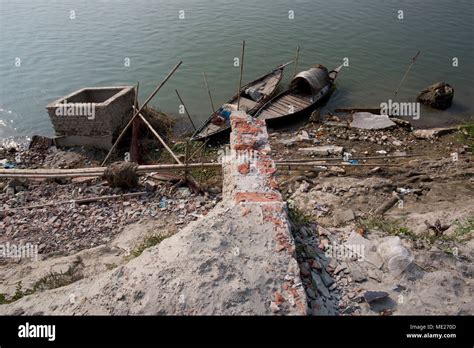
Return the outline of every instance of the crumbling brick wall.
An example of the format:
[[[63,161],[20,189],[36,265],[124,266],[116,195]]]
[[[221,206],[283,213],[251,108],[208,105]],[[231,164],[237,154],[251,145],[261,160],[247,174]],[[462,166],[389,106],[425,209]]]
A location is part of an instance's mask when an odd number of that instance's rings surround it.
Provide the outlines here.
[[[298,268],[295,257],[295,244],[291,232],[287,211],[287,207],[278,189],[278,183],[275,176],[276,166],[270,155],[270,148],[265,121],[256,119],[243,112],[239,111],[231,114],[231,124],[232,130],[230,138],[230,147],[223,159],[223,171],[224,175],[223,190],[223,199],[227,204],[243,206],[243,216],[246,210],[261,210],[263,223],[271,223],[273,227],[275,244],[273,245],[275,253],[286,253],[288,257],[288,262],[297,267],[297,274],[284,280],[281,285],[281,289],[275,293],[275,298],[272,304],[276,312],[284,299],[290,298],[294,299],[298,314],[305,315],[307,311],[306,296],[302,286]]]

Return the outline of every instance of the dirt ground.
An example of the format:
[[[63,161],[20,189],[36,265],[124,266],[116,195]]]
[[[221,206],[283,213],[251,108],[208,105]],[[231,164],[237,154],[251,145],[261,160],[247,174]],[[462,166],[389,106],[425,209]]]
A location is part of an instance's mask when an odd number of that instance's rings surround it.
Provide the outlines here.
[[[473,188],[472,139],[462,131],[455,130],[439,137],[423,138],[404,124],[388,130],[357,130],[336,124],[309,123],[297,129],[269,130],[272,154],[275,161],[319,160],[312,168],[285,167],[280,164],[277,172],[281,190],[288,204],[297,250],[296,255],[307,296],[309,315],[473,314],[472,294],[474,207]],[[221,199],[222,176],[219,170],[196,171],[191,173],[205,188],[205,193],[195,194],[186,187],[175,186],[177,180],[157,180],[150,177],[141,178],[139,187],[132,190],[112,189],[99,179],[41,181],[31,182],[1,180],[0,205],[1,243],[34,243],[40,245],[40,261],[33,266],[23,261],[0,260],[0,300],[4,303],[14,302],[32,293],[59,288],[111,270],[130,261],[130,255],[138,255],[208,214]],[[66,152],[50,149],[46,151],[21,151],[20,168],[60,167],[69,168],[98,165],[101,154],[80,150]],[[218,161],[220,147],[207,146],[203,153],[198,142],[187,145],[182,139],[175,139],[171,147],[182,159],[193,154],[191,162]],[[18,209],[27,206],[107,194],[121,194],[144,191],[143,196],[75,206],[68,204],[37,209]],[[345,253],[338,255],[333,252],[345,245],[363,245],[365,259]],[[335,153],[322,156],[303,149],[320,146],[336,146]],[[159,150],[148,163],[171,163],[169,154]],[[4,150],[0,157],[13,162],[19,153]],[[396,202],[382,215],[378,210],[389,201]],[[388,259],[387,244],[399,254]],[[353,160],[342,165],[344,152],[347,160]]]
[[[420,139],[410,129],[400,128],[389,130],[358,130],[344,127],[310,124],[292,132],[276,132],[272,134],[272,150],[275,157],[282,160],[307,158],[302,148],[326,145],[340,146],[354,158],[359,158],[357,164],[373,164],[373,166],[338,166],[308,170],[297,168],[280,172],[281,189],[284,193],[295,221],[295,238],[299,247],[299,259],[301,272],[308,296],[309,305],[314,315],[352,315],[379,314],[383,315],[426,314],[473,314],[472,295],[474,208],[474,167],[472,161],[472,143],[459,130],[435,139]],[[349,255],[333,255],[334,249],[347,244],[365,245],[366,260],[362,261]],[[387,243],[405,256],[393,259],[403,263],[403,272],[394,271],[394,263],[384,257],[388,253],[384,247]],[[364,157],[404,156],[417,155],[413,157],[406,157],[363,160]],[[395,202],[383,215],[378,209],[390,201]],[[310,157],[329,163],[330,155]],[[366,299],[372,294],[379,298],[371,302]]]

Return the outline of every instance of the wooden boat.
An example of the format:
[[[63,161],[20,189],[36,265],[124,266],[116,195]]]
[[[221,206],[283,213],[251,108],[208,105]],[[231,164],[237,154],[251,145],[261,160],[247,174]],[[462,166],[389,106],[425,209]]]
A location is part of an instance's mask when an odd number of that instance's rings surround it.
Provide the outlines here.
[[[320,64],[308,70],[298,73],[291,82],[289,88],[272,98],[267,102],[255,113],[255,117],[266,120],[267,125],[272,125],[296,119],[301,116],[306,115],[315,109],[328,98],[334,89],[334,83],[342,67],[342,65],[335,69],[328,72],[326,68]]]
[[[276,90],[283,76],[283,71],[286,66],[292,63],[292,61],[285,64],[280,65],[267,74],[243,86],[240,91],[240,105],[239,110],[242,110],[253,116],[258,109],[270,99]],[[238,94],[236,94],[225,104],[212,114],[192,136],[190,140],[202,140],[212,138],[229,135],[230,131],[229,110],[237,110],[238,98]]]

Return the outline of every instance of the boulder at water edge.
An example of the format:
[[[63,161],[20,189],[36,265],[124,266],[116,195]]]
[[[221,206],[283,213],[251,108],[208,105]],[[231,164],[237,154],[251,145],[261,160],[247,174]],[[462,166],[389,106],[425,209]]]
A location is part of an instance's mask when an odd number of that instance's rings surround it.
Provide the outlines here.
[[[438,83],[434,84],[421,91],[417,98],[418,101],[425,105],[438,109],[445,109],[451,106],[452,100],[454,96],[454,91],[453,87],[443,81]]]

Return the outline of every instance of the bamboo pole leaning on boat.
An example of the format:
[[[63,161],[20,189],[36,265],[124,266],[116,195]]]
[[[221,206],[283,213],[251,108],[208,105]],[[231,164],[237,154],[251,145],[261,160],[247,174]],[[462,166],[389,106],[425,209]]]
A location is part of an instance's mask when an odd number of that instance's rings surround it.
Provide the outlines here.
[[[298,44],[297,46],[295,60],[295,64],[294,75],[292,76],[296,76],[297,72],[298,61],[299,57],[300,46]]]
[[[175,92],[178,98],[186,113],[190,122],[194,129],[195,132],[197,129],[189,113],[187,108],[184,103],[184,102],[179,94],[177,89],[175,89]]]
[[[210,101],[213,114],[215,111],[215,109],[211,93],[208,83],[207,79],[206,74],[207,73],[203,72],[203,77],[208,94]]]
[[[237,110],[239,110],[240,106],[240,91],[242,86],[243,70],[244,62],[245,44],[245,40],[243,40],[242,45],[241,55],[241,59],[239,63],[240,67],[240,73],[238,89],[237,94]]]

